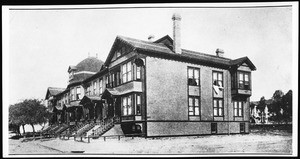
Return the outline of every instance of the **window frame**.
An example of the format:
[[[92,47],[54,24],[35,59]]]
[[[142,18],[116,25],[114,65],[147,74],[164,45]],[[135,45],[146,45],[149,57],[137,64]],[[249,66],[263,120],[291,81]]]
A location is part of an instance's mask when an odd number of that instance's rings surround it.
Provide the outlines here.
[[[213,71],[212,74],[212,81],[213,85],[215,85],[214,81],[215,83],[214,74],[218,75],[217,76],[217,81],[216,79],[217,83],[218,87],[219,85],[218,86],[219,82],[220,80],[222,85],[221,87],[225,88],[224,87],[224,77],[223,72],[219,71]],[[221,80],[219,79],[219,75],[223,75],[222,76]]]
[[[200,102],[201,104],[200,100],[200,96],[193,96],[189,95],[188,98],[188,115],[189,117],[194,116],[199,116],[199,118],[201,114],[200,111],[201,113],[201,109]],[[196,99],[198,99],[198,106],[196,106],[195,98]],[[196,107],[198,107],[198,115],[196,115]],[[190,105],[190,99],[192,99],[192,105]],[[192,108],[192,111],[190,111],[190,108]],[[194,114],[189,114],[192,112]]]
[[[135,69],[136,67],[135,72],[135,76],[137,81],[140,81],[141,79],[141,68],[142,70],[141,66],[134,65],[136,66]],[[138,70],[139,70],[139,71],[138,72]]]
[[[132,61],[129,61],[121,65],[121,69],[122,67],[121,72],[122,78],[121,83],[122,81],[121,85],[122,84],[129,82],[133,80],[132,73],[133,75],[133,66]],[[125,77],[126,80],[124,80],[124,75]],[[127,67],[129,66],[130,64],[130,67]],[[130,68],[130,71],[129,69]]]
[[[140,94],[135,94],[135,98],[136,96],[135,101],[135,107],[136,105],[135,111],[135,115],[140,116],[142,115],[141,111],[142,112],[141,108],[142,110],[142,95]],[[138,112],[138,106],[140,111],[138,114],[137,110]],[[139,98],[140,103],[138,103],[138,96]]]
[[[199,86],[200,88],[200,68],[194,67],[189,67],[188,65],[187,71],[187,75],[188,79],[187,84],[189,86]],[[198,73],[198,78],[195,78],[195,73],[197,69]],[[190,70],[192,70],[192,78],[190,78]],[[195,85],[190,82],[194,82],[197,84]]]
[[[213,116],[216,117],[224,117],[224,99],[222,98],[213,98]],[[220,102],[218,101],[222,101],[222,107],[220,107]],[[217,114],[215,114],[215,109],[217,109]],[[215,106],[215,101],[217,101],[216,104],[217,102],[217,106]],[[220,110],[221,108],[222,115],[220,115]]]
[[[130,95],[126,95],[122,97],[121,98],[121,105],[122,109],[121,116],[130,116],[134,115],[134,110],[135,112],[133,105],[133,96],[131,93]],[[124,105],[124,98],[126,102],[126,105]],[[129,108],[131,108],[131,111],[129,115],[129,112]],[[128,103],[130,97],[130,106]],[[123,112],[125,112],[124,110],[126,107],[126,114]]]
[[[97,94],[96,90],[97,92],[97,81],[94,81],[93,84],[93,95],[96,95]]]
[[[241,71],[237,71],[237,81],[236,79],[237,83],[237,87],[238,89],[247,90],[251,90],[251,72]],[[246,78],[245,79],[246,75],[248,75],[248,82],[247,80],[248,84],[248,88],[245,88]],[[242,75],[242,80],[240,80],[240,75]],[[241,81],[241,86],[240,84]]]
[[[79,100],[80,98],[81,92],[80,87],[76,87],[76,98],[75,96],[76,99],[74,100]],[[78,91],[79,89],[79,93]]]
[[[243,117],[244,113],[243,111],[244,109],[244,102],[239,100],[234,100],[233,103],[233,111],[234,117]],[[235,102],[237,105],[236,106],[238,107],[235,107]]]
[[[103,79],[101,77],[99,80],[99,94],[102,94],[103,92]]]

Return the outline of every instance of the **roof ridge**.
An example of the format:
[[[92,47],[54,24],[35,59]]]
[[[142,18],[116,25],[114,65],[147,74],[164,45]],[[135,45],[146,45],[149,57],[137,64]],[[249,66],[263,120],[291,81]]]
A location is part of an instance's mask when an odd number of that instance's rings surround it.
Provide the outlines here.
[[[232,59],[224,57],[220,57],[206,53],[199,52],[191,50],[186,49],[182,49],[182,50],[187,51],[189,52],[198,55],[196,54],[208,56],[212,57],[219,58],[227,60],[232,60]]]
[[[131,40],[135,40],[144,42],[148,44],[163,46],[169,49],[165,44],[159,43],[151,42],[143,40],[133,38],[129,37],[125,37],[125,36],[118,35],[117,37],[119,37],[126,40],[127,39]],[[233,59],[222,57],[218,57],[214,55],[209,54],[195,51],[191,50],[185,49],[182,48],[182,50],[190,52],[197,55],[197,54],[204,55],[212,57],[219,58],[227,60],[231,60]],[[165,37],[169,36],[170,35],[165,35],[165,36],[157,40],[155,41],[157,41]]]

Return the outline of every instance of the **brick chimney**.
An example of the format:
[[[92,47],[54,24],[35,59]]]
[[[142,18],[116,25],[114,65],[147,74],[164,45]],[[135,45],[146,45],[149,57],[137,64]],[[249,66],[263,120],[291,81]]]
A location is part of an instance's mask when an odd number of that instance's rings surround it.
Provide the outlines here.
[[[172,17],[173,23],[173,51],[176,53],[181,54],[181,39],[180,28],[181,16],[179,14],[175,13],[175,15],[174,13]]]
[[[224,51],[223,50],[218,48],[217,50],[216,48],[216,56],[220,57],[224,57]]]

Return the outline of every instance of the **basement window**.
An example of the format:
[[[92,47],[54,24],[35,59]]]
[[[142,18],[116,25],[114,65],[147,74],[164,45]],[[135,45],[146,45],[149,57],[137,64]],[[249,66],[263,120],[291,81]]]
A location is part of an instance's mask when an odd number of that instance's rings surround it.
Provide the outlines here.
[[[240,123],[240,133],[245,133],[245,123]]]

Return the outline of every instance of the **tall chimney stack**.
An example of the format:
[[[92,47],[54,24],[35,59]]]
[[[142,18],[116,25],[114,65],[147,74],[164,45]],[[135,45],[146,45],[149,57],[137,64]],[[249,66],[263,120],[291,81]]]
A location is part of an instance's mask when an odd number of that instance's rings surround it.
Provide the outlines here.
[[[180,27],[181,17],[178,13],[174,13],[172,17],[173,23],[173,51],[176,53],[181,54],[181,40]]]

